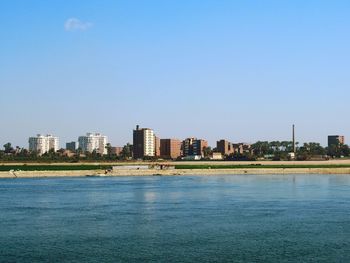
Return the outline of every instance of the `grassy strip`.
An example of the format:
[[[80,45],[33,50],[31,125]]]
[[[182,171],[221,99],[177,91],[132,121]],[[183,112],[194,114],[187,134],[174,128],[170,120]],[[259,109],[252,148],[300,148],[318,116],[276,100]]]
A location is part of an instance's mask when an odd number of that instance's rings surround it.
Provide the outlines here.
[[[86,170],[103,170],[107,169],[111,167],[110,165],[1,165],[0,167],[0,171],[20,170],[23,171],[67,171]]]
[[[318,164],[314,165],[308,164],[302,165],[304,164],[277,165],[279,164],[267,165],[252,164],[242,165],[227,165],[193,164],[175,165],[175,169],[271,169],[302,168],[306,169],[311,168],[350,168],[350,164]],[[20,170],[23,171],[66,171],[89,170],[103,170],[111,168],[111,165],[0,165],[0,171]]]
[[[260,165],[256,164],[246,165],[213,165],[207,164],[205,165],[177,165],[176,164],[175,169],[250,169],[248,168],[255,169],[273,169],[300,168],[332,168],[350,168],[350,164],[343,164],[335,165],[337,164],[313,165],[306,165],[298,164],[292,165],[294,164],[288,165]]]

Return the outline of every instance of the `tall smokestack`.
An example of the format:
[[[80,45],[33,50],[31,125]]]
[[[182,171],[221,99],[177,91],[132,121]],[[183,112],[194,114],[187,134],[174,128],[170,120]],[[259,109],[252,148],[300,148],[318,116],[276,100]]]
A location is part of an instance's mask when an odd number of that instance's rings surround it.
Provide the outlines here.
[[[293,153],[295,154],[296,153],[295,138],[295,126],[293,123],[292,129],[292,133],[293,147]]]

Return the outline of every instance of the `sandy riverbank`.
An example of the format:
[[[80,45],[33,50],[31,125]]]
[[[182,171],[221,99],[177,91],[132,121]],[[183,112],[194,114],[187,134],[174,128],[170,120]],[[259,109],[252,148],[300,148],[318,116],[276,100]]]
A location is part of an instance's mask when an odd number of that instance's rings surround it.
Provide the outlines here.
[[[150,176],[155,175],[168,176],[181,175],[185,176],[194,175],[228,175],[251,174],[273,174],[277,175],[290,174],[344,174],[350,175],[350,168],[250,168],[246,169],[185,169],[163,170],[119,170],[108,174],[107,176]],[[87,171],[79,170],[77,171],[26,171],[6,172],[0,172],[0,178],[26,178],[49,177],[80,177],[98,175],[104,175],[104,170],[95,170]]]
[[[350,159],[333,159],[335,160],[313,161],[158,161],[154,162],[142,161],[135,161],[103,162],[85,162],[71,163],[67,162],[61,163],[51,163],[29,162],[28,163],[22,162],[0,162],[0,165],[26,165],[30,166],[35,165],[45,165],[52,166],[50,165],[68,166],[91,165],[108,165],[112,166],[117,165],[143,165],[152,164],[159,163],[157,164],[180,165],[250,165],[248,164],[261,165],[350,165]]]

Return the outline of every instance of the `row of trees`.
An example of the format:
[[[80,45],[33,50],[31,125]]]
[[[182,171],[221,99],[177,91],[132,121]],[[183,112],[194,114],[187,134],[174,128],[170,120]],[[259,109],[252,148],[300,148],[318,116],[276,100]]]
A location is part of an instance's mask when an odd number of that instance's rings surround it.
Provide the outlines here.
[[[349,157],[350,154],[350,150],[349,146],[344,144],[332,145],[329,147],[324,147],[320,145],[320,143],[313,142],[305,143],[301,145],[296,141],[296,154],[295,158],[299,160],[306,160],[314,157],[323,158],[332,158]],[[274,141],[270,142],[266,141],[259,141],[252,145],[252,155],[257,158],[263,158],[270,155],[274,159],[288,159],[290,155],[288,154],[294,151],[292,141]]]

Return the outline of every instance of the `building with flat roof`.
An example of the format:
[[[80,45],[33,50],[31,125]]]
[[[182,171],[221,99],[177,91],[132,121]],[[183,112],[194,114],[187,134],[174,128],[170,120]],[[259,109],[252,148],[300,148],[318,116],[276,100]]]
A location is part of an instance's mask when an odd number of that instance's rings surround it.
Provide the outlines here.
[[[81,136],[78,138],[79,148],[84,152],[88,152],[92,153],[94,151],[102,155],[107,153],[107,148],[106,148],[108,141],[107,136],[105,136],[99,133],[87,133],[86,136]]]
[[[236,151],[235,150],[232,143],[226,140],[222,139],[223,140],[217,141],[217,144],[216,148],[217,152],[220,152],[223,156],[232,154]]]
[[[252,150],[251,145],[252,144],[244,143],[232,143],[226,140],[219,140],[221,141],[217,141],[217,145],[216,150],[222,154],[223,156],[227,156],[231,155],[235,153],[243,154],[244,153],[251,153]]]
[[[161,139],[160,142],[160,156],[165,159],[176,159],[181,156],[181,141],[176,139]]]
[[[134,159],[141,159],[145,157],[154,157],[156,154],[156,140],[155,135],[153,130],[148,128],[139,128],[139,125],[137,125],[135,130],[133,130],[133,155]]]
[[[156,136],[155,137],[155,155],[156,157],[160,157],[161,155],[161,151],[160,138]]]
[[[204,156],[204,151],[208,146],[208,142],[205,140],[199,139],[192,137],[193,138],[188,138],[183,141],[182,144],[182,155],[186,157],[187,156]]]
[[[344,144],[345,144],[345,137],[340,135],[329,135],[328,138],[328,147],[331,147],[333,145],[338,146]]]
[[[29,140],[29,151],[36,152],[40,155],[41,155],[50,151],[51,149],[55,152],[59,150],[59,138],[52,135],[51,134],[45,135],[38,134],[36,137],[30,137]]]
[[[117,156],[119,156],[121,153],[123,149],[123,147],[111,147],[110,152],[111,150],[111,154],[113,154]]]
[[[223,156],[221,152],[212,152],[210,156],[210,159],[213,160],[222,160],[223,158]]]
[[[77,147],[76,146],[76,142],[72,141],[74,142],[70,142],[66,143],[66,150],[68,150],[74,152],[76,151]]]

